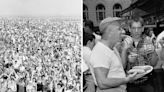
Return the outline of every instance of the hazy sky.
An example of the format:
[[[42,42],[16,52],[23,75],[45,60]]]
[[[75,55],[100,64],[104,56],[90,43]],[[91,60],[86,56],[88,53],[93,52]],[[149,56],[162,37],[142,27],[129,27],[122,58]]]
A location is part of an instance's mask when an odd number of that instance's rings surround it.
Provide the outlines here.
[[[59,15],[68,16],[81,16],[82,4],[82,0],[0,0],[0,16],[20,16],[24,15],[27,16],[48,16],[46,15],[51,16],[61,16]]]

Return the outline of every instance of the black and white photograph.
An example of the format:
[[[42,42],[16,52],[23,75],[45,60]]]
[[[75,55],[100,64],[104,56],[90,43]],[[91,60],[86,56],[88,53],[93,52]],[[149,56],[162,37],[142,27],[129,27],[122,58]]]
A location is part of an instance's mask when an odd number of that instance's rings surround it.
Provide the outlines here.
[[[81,47],[82,41],[81,43],[82,35],[82,0],[0,0],[0,92],[81,92]]]
[[[81,61],[83,78],[82,83],[83,89],[82,87],[83,92],[164,92],[164,0],[83,0],[83,30],[82,63]]]

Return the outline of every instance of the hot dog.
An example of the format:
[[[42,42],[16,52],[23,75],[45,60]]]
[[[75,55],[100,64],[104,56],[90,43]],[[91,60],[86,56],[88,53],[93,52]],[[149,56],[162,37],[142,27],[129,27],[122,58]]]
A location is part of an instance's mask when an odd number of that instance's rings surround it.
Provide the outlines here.
[[[136,72],[139,74],[145,73],[145,70],[143,69],[132,69],[127,72],[129,74]]]
[[[151,69],[151,67],[147,66],[134,66],[133,69],[143,69],[145,72]]]

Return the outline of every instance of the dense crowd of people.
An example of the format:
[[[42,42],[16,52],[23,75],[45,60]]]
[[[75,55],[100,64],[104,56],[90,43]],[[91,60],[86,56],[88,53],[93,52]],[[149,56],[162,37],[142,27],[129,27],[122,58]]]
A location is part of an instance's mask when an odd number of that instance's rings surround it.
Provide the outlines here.
[[[81,70],[80,66],[81,62],[81,30],[81,26],[80,21],[76,20],[64,20],[38,18],[26,18],[19,17],[17,18],[0,18],[0,29],[0,92],[35,92],[39,91],[43,92],[63,92],[67,91],[76,92],[80,92],[80,88]]]
[[[90,20],[85,20],[83,30],[83,60],[82,64],[83,80],[83,91],[86,92],[163,92],[164,83],[163,81],[164,57],[164,31],[156,37],[154,33],[153,28],[146,28],[144,24],[144,19],[138,16],[133,16],[132,19],[126,20],[116,17],[108,17],[102,20],[99,25],[99,32],[94,32],[94,23]],[[149,70],[142,70],[147,68]]]

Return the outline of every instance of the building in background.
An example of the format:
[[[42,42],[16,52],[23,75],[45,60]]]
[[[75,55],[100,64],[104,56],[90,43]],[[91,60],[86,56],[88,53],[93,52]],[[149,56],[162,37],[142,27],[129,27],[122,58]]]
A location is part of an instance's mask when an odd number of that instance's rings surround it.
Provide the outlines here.
[[[129,12],[129,14],[130,12],[132,16],[140,16],[144,19],[145,23],[146,26],[144,27],[149,27],[154,28],[154,31],[157,36],[162,30],[163,32],[164,28],[164,0],[131,0],[131,5],[127,8],[123,10],[122,11],[120,14],[121,15],[123,15]]]
[[[131,5],[132,1],[134,2],[135,0],[83,0],[83,20],[84,20],[88,19],[93,21],[94,22],[94,26],[98,26],[101,20],[102,20],[107,17],[120,17],[129,18],[131,16],[131,12],[124,13],[124,14],[120,16],[120,12],[125,9],[129,7]]]

